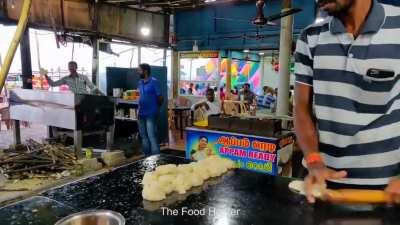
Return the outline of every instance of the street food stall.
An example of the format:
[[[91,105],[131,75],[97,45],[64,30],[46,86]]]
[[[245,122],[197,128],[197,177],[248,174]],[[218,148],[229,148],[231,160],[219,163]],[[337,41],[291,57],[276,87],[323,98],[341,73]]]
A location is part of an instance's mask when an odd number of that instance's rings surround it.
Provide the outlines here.
[[[289,88],[292,65],[289,55],[293,37],[309,24],[314,23],[317,6],[314,1],[303,0],[289,1],[257,1],[255,9],[253,1],[190,1],[79,1],[65,0],[54,2],[33,1],[32,24],[39,26],[47,20],[51,23],[46,25],[57,35],[57,44],[66,44],[67,40],[84,43],[93,47],[93,83],[105,83],[102,90],[107,96],[81,95],[24,89],[10,91],[10,115],[14,123],[14,144],[21,143],[19,121],[26,121],[73,130],[74,148],[29,140],[19,149],[0,151],[0,193],[24,191],[24,195],[10,198],[5,202],[0,201],[0,225],[201,225],[205,224],[228,225],[400,225],[400,208],[384,190],[373,190],[361,185],[358,190],[332,186],[312,188],[311,193],[316,199],[316,204],[310,204],[305,196],[304,176],[292,178],[292,157],[296,143],[292,117],[288,116]],[[210,89],[217,91],[221,100],[221,113],[208,115],[206,120],[195,121],[192,126],[183,129],[187,122],[186,112],[193,109],[188,105],[175,105],[171,100],[172,117],[179,118],[180,137],[186,140],[185,152],[137,157],[128,163],[120,160],[123,156],[123,151],[117,153],[118,163],[106,163],[111,157],[93,158],[93,151],[87,151],[83,161],[72,152],[80,153],[83,133],[101,130],[107,132],[107,146],[112,144],[114,127],[118,136],[133,135],[138,118],[138,102],[137,83],[140,78],[135,67],[155,57],[152,71],[161,84],[162,95],[167,97],[168,88],[173,91],[172,101],[184,96],[193,101],[205,96]],[[256,96],[271,81],[265,79],[265,67],[270,67],[276,72],[270,75],[281,82],[268,89],[279,87],[277,110],[257,110],[257,100],[247,101],[238,94],[245,84]],[[99,50],[105,40],[138,45],[118,52],[108,51],[120,60],[129,57],[129,65],[124,68],[117,63],[105,67],[104,74],[99,74]],[[77,178],[40,188],[30,188],[27,183],[11,186],[23,179],[39,178],[44,176],[60,179],[71,177]],[[160,108],[159,141],[168,142],[170,133],[167,127],[167,100]],[[13,20],[18,19],[17,11],[21,6],[22,0],[0,4],[0,18],[8,16]],[[155,55],[141,57],[144,49],[151,46],[163,51],[163,59]],[[29,35],[21,45],[23,59],[29,54]],[[83,178],[80,171],[97,171]],[[167,50],[170,54],[172,69],[168,70]],[[24,86],[31,76],[27,74],[25,62]],[[277,59],[271,49],[279,52],[279,64]],[[125,52],[131,52],[131,57],[121,56]],[[278,18],[283,25],[278,29]],[[69,30],[77,31],[70,35]]]

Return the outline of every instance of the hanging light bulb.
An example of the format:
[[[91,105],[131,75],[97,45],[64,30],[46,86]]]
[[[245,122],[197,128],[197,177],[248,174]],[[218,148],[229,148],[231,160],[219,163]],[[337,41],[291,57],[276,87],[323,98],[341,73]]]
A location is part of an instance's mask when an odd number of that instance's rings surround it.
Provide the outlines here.
[[[146,26],[143,26],[140,30],[141,34],[144,36],[149,36],[151,32],[150,28]]]

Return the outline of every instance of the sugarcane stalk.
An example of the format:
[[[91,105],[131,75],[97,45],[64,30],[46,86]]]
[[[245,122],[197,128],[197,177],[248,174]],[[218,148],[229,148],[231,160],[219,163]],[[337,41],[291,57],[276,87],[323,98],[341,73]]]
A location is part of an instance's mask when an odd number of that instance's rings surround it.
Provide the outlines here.
[[[8,189],[0,188],[0,192],[17,192],[24,191],[28,191],[30,190],[26,188],[12,189]]]
[[[48,168],[52,166],[54,166],[54,164],[46,164],[44,165],[40,165],[27,168],[14,170],[12,171],[8,171],[5,173],[15,173],[34,170],[41,168]]]
[[[25,163],[30,164],[46,163],[50,163],[53,161],[49,160],[44,160],[28,159],[24,159],[22,160],[17,160],[12,162],[12,163],[17,164]],[[0,164],[4,164],[2,163],[0,163]]]
[[[3,163],[12,162],[12,161],[26,156],[26,154],[24,153],[19,154],[21,155],[17,155],[6,159],[1,162]]]
[[[51,158],[44,156],[42,156],[32,155],[33,158],[46,160],[51,161]]]

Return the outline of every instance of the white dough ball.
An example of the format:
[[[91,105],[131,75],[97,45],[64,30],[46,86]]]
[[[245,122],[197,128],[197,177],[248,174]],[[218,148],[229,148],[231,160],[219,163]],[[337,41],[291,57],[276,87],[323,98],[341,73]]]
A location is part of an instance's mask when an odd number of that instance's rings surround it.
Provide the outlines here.
[[[227,171],[227,167],[226,169],[223,165],[215,163],[210,163],[208,166],[207,170],[208,170],[211,177],[216,177],[221,175]]]
[[[188,190],[192,187],[192,183],[190,177],[184,174],[178,174],[176,178],[174,183],[175,187],[175,191],[176,191],[180,194],[185,194],[187,190]]]
[[[229,159],[223,158],[222,157],[221,162],[229,171],[229,169],[233,169],[237,167],[236,166],[234,162],[235,161],[233,161]]]
[[[165,165],[162,165],[157,167],[155,171],[155,172],[158,176],[160,175],[171,174],[175,174],[177,171],[177,166],[173,164],[169,164]]]
[[[175,190],[174,182],[176,178],[176,175],[168,174],[166,175],[162,175],[158,177],[158,182],[162,187],[166,193],[167,195]]]
[[[197,174],[199,176],[204,180],[208,180],[206,179],[210,178],[210,174],[208,170],[207,169],[207,165],[202,163],[197,163],[197,164],[193,166],[193,173]]]
[[[177,173],[192,173],[193,171],[193,167],[189,164],[181,164],[183,165],[179,165],[177,168]]]
[[[191,187],[195,187],[203,185],[204,181],[212,177],[216,177],[221,175],[228,171],[228,170],[236,167],[235,163],[228,159],[215,156],[210,156],[203,160],[197,162],[193,162],[189,164],[176,165],[172,164],[158,166],[153,172],[146,172],[143,178],[143,190],[142,195],[144,199],[151,201],[160,201],[166,198],[166,195],[174,191],[178,192],[180,194],[185,194]]]
[[[143,178],[142,183],[144,185],[153,183],[157,181],[157,177],[155,173],[153,172],[146,172]]]
[[[160,201],[165,199],[166,198],[166,194],[164,190],[161,186],[156,183],[152,183],[154,184],[145,185],[142,192],[142,196],[145,200],[152,201]]]
[[[197,187],[197,186],[201,186],[204,182],[204,179],[198,174],[193,172],[193,173],[190,174],[191,182],[192,186]]]

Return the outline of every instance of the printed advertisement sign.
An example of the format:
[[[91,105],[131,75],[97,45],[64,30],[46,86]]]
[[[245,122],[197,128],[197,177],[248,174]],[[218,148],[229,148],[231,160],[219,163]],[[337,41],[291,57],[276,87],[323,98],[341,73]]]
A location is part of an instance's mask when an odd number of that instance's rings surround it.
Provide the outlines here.
[[[293,143],[293,136],[284,139],[268,138],[259,137],[248,135],[241,135],[223,132],[197,129],[187,129],[186,158],[196,161],[201,160],[211,155],[219,155],[217,156],[228,158],[236,162],[239,168],[275,175],[278,175],[278,150],[287,145]]]
[[[219,52],[217,51],[201,51],[197,52],[181,52],[180,54],[180,58],[218,58],[219,56]]]

